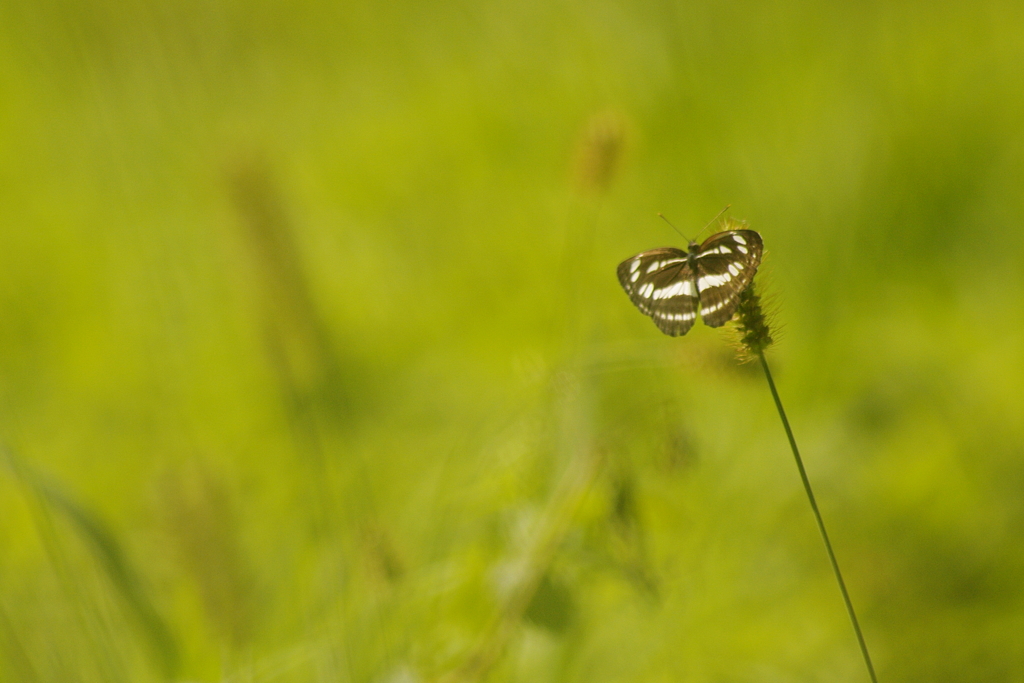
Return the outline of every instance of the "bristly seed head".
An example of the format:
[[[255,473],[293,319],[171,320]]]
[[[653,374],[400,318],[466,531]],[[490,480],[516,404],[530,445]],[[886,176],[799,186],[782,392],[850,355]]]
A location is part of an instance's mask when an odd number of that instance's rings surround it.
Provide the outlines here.
[[[761,297],[755,292],[755,283],[753,282],[739,295],[739,303],[734,316],[736,336],[735,342],[739,359],[743,362],[747,362],[757,359],[774,341],[771,334],[771,322],[762,309]]]

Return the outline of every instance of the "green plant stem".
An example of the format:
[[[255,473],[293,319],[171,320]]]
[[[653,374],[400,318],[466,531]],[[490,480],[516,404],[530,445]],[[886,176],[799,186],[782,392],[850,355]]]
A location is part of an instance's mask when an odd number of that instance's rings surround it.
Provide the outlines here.
[[[758,356],[791,447],[802,482],[825,546],[849,616],[861,650],[871,681],[877,683],[875,671],[852,603],[831,544],[792,431],[763,352],[758,352]]]

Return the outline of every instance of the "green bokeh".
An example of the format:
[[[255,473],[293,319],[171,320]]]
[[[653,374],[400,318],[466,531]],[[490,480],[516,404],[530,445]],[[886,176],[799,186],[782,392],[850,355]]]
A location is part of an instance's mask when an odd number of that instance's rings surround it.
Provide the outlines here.
[[[882,681],[1024,681],[1024,11],[1018,3],[383,2],[12,1],[0,3],[0,655],[0,681],[733,682],[868,680],[766,385],[754,365],[738,365],[722,333],[699,325],[683,339],[665,338],[627,302],[614,277],[616,263],[640,250],[683,241],[655,217],[660,210],[691,235],[726,205],[763,235],[768,253],[760,272],[781,341],[769,356]]]

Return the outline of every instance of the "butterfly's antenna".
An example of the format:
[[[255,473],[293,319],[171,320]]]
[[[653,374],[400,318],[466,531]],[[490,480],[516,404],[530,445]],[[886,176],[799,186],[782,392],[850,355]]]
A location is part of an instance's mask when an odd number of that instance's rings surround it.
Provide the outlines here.
[[[661,218],[667,223],[679,234],[685,239],[689,242],[690,240],[669,221],[660,211],[657,215]]]
[[[698,237],[706,230],[725,213],[728,211],[732,204],[728,204],[706,225],[702,229],[697,236]]]

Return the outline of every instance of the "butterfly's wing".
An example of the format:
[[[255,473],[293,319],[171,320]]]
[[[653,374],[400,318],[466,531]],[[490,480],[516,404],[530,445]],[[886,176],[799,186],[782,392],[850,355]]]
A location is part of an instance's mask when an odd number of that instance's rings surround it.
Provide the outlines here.
[[[739,295],[749,286],[761,261],[763,246],[760,234],[751,230],[730,230],[713,235],[701,245],[696,261],[696,279],[700,303],[700,314],[705,324],[711,327],[720,327],[731,319],[739,302]]]
[[[689,256],[686,252],[673,248],[658,248],[638,254],[622,262],[617,270],[619,280],[630,299],[642,313],[651,317],[662,332],[672,336],[682,336],[693,326],[697,313],[697,292],[694,274],[688,263]]]

